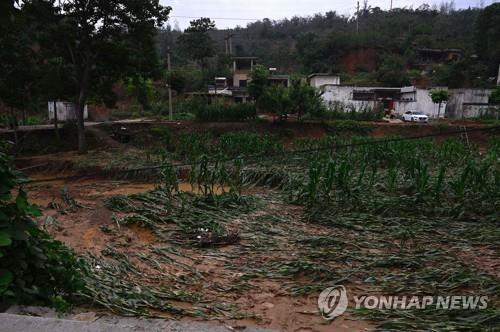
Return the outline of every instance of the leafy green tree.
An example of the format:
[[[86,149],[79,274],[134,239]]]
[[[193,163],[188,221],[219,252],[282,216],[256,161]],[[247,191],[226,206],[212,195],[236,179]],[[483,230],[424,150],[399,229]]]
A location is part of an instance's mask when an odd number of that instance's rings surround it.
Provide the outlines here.
[[[4,142],[0,142],[0,299],[0,303],[11,304],[15,303],[35,305],[39,304],[46,305],[56,302],[60,304],[65,301],[63,297],[69,297],[83,290],[85,265],[72,251],[64,246],[61,242],[55,241],[33,221],[32,217],[41,215],[38,208],[28,202],[27,195],[21,188],[14,197],[15,188],[20,185],[21,175],[13,167],[13,160],[8,154],[8,148]]]
[[[248,88],[248,93],[259,105],[259,101],[266,91],[266,87],[268,86],[268,72],[265,67],[261,65],[255,66],[250,74]]]
[[[167,71],[166,76],[166,80],[170,87],[179,94],[185,91],[187,85],[187,81],[188,79],[185,74],[182,70],[174,69],[175,70]]]
[[[483,9],[477,18],[475,32],[475,39],[476,51],[479,57],[487,62],[489,69],[490,75],[496,75],[500,61],[500,3],[495,3]]]
[[[405,63],[402,57],[387,54],[383,56],[383,60],[376,73],[377,82],[383,85],[396,87],[405,86],[410,84],[410,80],[407,72]]]
[[[433,102],[433,103],[438,104],[438,121],[440,118],[441,107],[442,103],[443,103],[448,101],[450,96],[448,91],[446,90],[440,89],[437,89],[430,91],[430,95]]]
[[[61,10],[58,16],[58,31],[57,38],[64,58],[72,67],[72,78],[78,91],[75,98],[77,112],[78,136],[78,147],[80,152],[85,152],[86,148],[84,124],[84,106],[96,82],[93,77],[108,77],[107,81],[123,78],[128,72],[143,76],[151,76],[157,69],[157,59],[154,40],[157,30],[167,19],[172,8],[160,5],[158,0],[147,0],[139,2],[128,0],[112,0],[108,1],[90,0],[69,0],[61,2]]]
[[[215,29],[215,23],[208,18],[201,18],[196,20],[191,21],[189,26],[177,40],[181,50],[186,56],[193,60],[199,62],[203,69],[205,66],[205,60],[215,54],[215,50],[214,43],[209,34],[209,32]]]
[[[292,101],[290,97],[290,90],[280,85],[272,85],[267,87],[264,92],[259,101],[260,105],[264,111],[271,113],[278,116],[280,121],[286,119],[289,113],[293,112],[293,107]]]
[[[321,113],[322,109],[324,108],[322,99],[321,97],[322,93],[309,85],[305,82],[299,77],[292,77],[291,84],[289,93],[291,104],[293,107],[293,113],[296,113],[299,120],[303,114],[308,114]]]
[[[136,75],[126,80],[126,90],[129,95],[135,97],[144,110],[150,110],[151,108],[150,102],[154,95],[154,89],[153,82],[149,79],[147,79],[141,76]]]
[[[489,103],[495,105],[496,105],[497,110],[497,119],[500,114],[500,86],[493,90],[489,98]]]
[[[37,55],[33,46],[36,41],[32,31],[30,31],[28,21],[22,11],[8,5],[6,9],[8,14],[5,20],[0,20],[0,98],[10,109],[10,117],[15,117],[15,109],[19,109],[23,110],[28,106],[35,82],[36,64]]]

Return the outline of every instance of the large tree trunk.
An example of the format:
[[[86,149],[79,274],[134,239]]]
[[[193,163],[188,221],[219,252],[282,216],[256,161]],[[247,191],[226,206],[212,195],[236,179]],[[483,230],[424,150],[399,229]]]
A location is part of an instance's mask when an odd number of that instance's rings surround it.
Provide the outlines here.
[[[77,119],[78,137],[78,151],[83,154],[87,152],[87,146],[85,136],[84,116],[84,112],[89,86],[90,73],[92,64],[87,60],[80,83],[79,89],[79,93],[78,98],[76,104]]]

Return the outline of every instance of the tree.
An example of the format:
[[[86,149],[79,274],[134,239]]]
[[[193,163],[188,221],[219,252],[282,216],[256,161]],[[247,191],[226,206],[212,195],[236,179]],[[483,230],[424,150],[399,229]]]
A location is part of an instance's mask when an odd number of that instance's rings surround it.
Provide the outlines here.
[[[489,103],[495,105],[496,105],[497,111],[497,119],[500,114],[500,86],[493,90],[489,98]]]
[[[303,81],[300,77],[292,77],[291,84],[289,93],[290,99],[294,109],[293,113],[296,113],[299,120],[303,114],[316,113],[320,113],[323,108],[323,102],[321,97],[322,93]]]
[[[487,7],[481,12],[477,18],[475,32],[475,37],[476,51],[479,57],[487,63],[489,71],[491,75],[496,75],[500,61],[500,3],[496,3]]]
[[[190,22],[190,26],[185,30],[183,35],[179,36],[178,41],[181,50],[186,56],[195,61],[199,62],[203,69],[205,66],[205,59],[214,55],[215,51],[214,43],[209,34],[209,31],[215,30],[215,23],[208,18],[199,18],[201,19],[194,20]]]
[[[17,145],[18,140],[17,131],[17,117],[16,110],[23,110],[23,119],[24,117],[24,111],[29,105],[35,80],[37,52],[38,48],[33,33],[30,29],[25,14],[19,9],[14,7],[13,2],[2,3],[2,10],[6,10],[5,14],[5,18],[0,20],[0,98],[9,109],[9,116],[11,125],[14,130],[14,139]]]
[[[72,66],[72,77],[76,86],[77,93],[75,100],[77,114],[78,134],[78,148],[81,153],[86,151],[84,120],[84,107],[93,87],[94,74],[99,77],[104,76],[118,80],[130,72],[139,75],[146,73],[150,75],[156,70],[157,60],[154,40],[157,30],[168,18],[171,8],[160,5],[158,0],[145,0],[140,2],[132,0],[111,0],[107,1],[91,0],[68,0],[61,3],[59,18],[58,42],[60,43],[64,59]]]
[[[443,102],[447,102],[449,98],[449,93],[447,90],[437,89],[436,90],[432,90],[430,93],[431,98],[433,102],[434,103],[439,105],[438,112],[438,121],[440,118],[441,106]]]
[[[175,70],[167,71],[166,74],[166,80],[170,87],[179,94],[184,92],[186,88],[187,84],[187,79],[186,75],[182,70],[178,70],[174,69]]]
[[[402,86],[406,86],[410,84],[410,80],[406,70],[404,59],[398,56],[397,56],[387,54],[383,56],[384,59],[381,64],[376,73],[377,82],[383,85],[388,86],[398,87]]]
[[[262,96],[260,97],[259,102],[263,110],[270,113],[274,114],[278,116],[281,121],[287,118],[288,114],[292,112],[292,102],[290,97],[290,93],[289,89],[284,87],[280,85],[273,85],[266,88]]]
[[[258,104],[261,98],[264,94],[268,83],[268,73],[265,67],[261,65],[256,65],[253,69],[250,74],[248,88],[248,93]]]

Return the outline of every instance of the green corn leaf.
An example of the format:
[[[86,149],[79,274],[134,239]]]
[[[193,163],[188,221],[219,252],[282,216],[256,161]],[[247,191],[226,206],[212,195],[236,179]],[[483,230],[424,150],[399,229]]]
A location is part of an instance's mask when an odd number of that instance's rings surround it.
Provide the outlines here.
[[[3,247],[10,246],[12,242],[12,240],[9,233],[0,230],[0,247]]]

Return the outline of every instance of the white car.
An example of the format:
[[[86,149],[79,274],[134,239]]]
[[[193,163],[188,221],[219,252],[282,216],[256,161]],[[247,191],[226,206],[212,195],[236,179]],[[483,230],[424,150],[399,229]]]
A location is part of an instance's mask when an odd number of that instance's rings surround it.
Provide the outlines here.
[[[416,122],[421,122],[426,123],[429,121],[429,117],[423,113],[421,112],[413,111],[409,111],[402,115],[402,117],[403,121]]]

